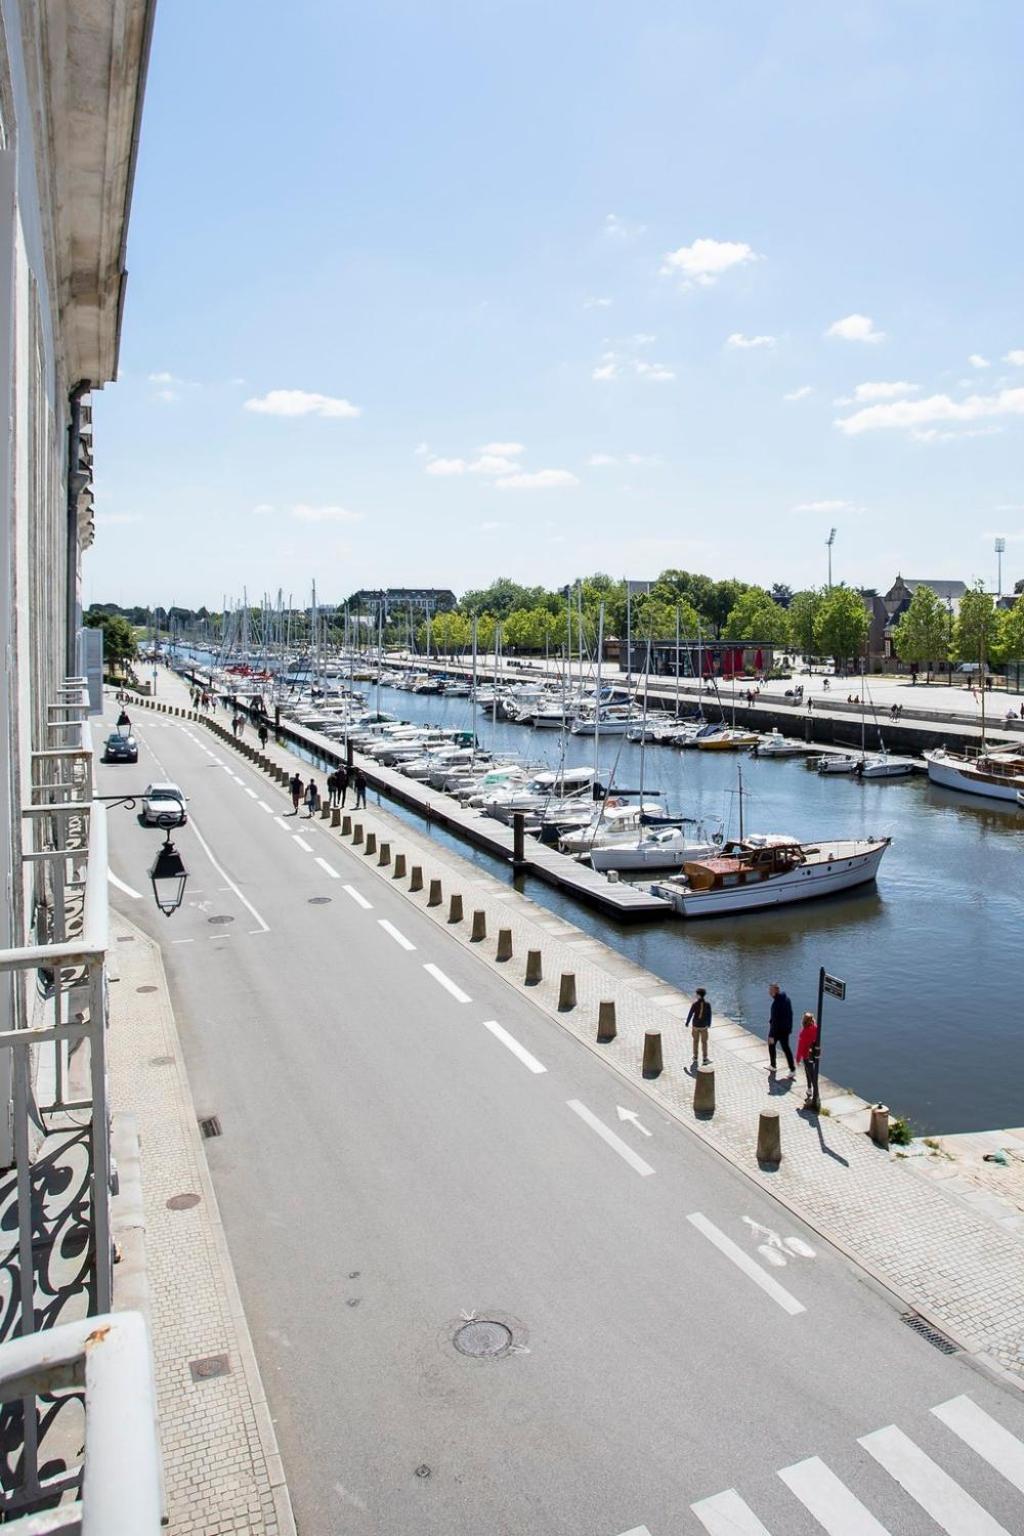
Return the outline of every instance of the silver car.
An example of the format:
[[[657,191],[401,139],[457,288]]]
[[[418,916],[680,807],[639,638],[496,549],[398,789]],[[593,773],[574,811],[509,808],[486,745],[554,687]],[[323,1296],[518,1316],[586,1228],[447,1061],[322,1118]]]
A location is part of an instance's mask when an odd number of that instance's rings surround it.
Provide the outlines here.
[[[166,781],[149,784],[146,789],[142,800],[141,817],[144,824],[168,826],[185,824],[187,819],[186,798],[180,787],[172,782]]]

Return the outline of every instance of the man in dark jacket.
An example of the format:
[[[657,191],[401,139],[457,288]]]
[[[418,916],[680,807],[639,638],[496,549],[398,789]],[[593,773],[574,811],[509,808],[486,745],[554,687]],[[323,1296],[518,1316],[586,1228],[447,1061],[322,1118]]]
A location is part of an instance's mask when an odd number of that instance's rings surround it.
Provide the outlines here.
[[[768,1035],[768,1046],[771,1073],[776,1071],[776,1046],[781,1047],[789,1068],[790,1075],[795,1075],[795,1063],[790,1043],[790,1038],[793,1025],[793,1012],[791,1000],[775,981],[769,985],[769,994],[772,999]]]

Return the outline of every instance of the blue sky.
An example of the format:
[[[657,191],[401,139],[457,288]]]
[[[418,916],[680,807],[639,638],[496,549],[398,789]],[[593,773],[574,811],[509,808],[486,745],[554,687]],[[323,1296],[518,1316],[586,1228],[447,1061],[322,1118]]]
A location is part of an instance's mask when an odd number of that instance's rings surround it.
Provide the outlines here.
[[[1021,294],[1024,15],[1014,0],[835,0],[607,3],[603,0],[376,0],[372,3],[163,0],[158,12],[131,226],[120,381],[96,396],[97,540],[86,566],[85,600],[219,606],[225,594],[343,597],[361,585],[477,586],[500,574],[553,586],[596,568],[642,580],[671,565],[793,587],[825,580],[824,539],[836,525],[835,579],[883,587],[896,575],[995,579],[994,534],[1008,537],[1007,579],[1024,575],[1024,309]]]

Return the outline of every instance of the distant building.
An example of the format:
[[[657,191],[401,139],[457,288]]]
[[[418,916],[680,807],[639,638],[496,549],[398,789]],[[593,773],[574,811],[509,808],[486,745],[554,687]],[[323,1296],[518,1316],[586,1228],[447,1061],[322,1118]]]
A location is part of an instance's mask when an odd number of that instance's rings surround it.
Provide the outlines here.
[[[890,589],[881,596],[874,592],[861,592],[870,620],[868,643],[868,661],[870,666],[896,672],[909,669],[897,656],[894,646],[895,629],[919,587],[928,587],[946,607],[949,620],[950,636],[958,614],[960,601],[968,590],[967,583],[957,580],[907,579],[898,574]],[[934,658],[935,667],[945,665],[946,657]]]
[[[407,615],[411,610],[414,614],[426,616],[454,609],[457,603],[455,593],[448,589],[393,589],[361,590],[352,595],[348,604],[350,611],[377,613],[383,607],[385,620],[394,615]]]
[[[706,640],[699,644],[696,640],[683,638],[678,647],[674,638],[650,641],[650,667],[652,675],[691,678],[702,675],[706,678],[752,677],[769,673],[774,667],[774,646],[767,642],[737,642]],[[646,639],[632,644],[630,655],[630,671],[641,674],[647,664],[648,643]],[[625,656],[625,642],[619,641],[620,657]]]

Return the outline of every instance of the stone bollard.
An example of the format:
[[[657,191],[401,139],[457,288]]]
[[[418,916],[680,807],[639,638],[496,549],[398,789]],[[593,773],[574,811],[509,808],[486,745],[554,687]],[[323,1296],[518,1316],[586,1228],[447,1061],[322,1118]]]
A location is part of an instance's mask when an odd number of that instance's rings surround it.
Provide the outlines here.
[[[341,823],[341,812],[339,807],[331,807],[331,825],[332,829],[336,829],[340,827]]]
[[[461,922],[463,919],[463,899],[461,893],[453,893],[450,898],[449,911],[447,921],[452,924]]]
[[[342,836],[348,836],[352,835],[353,824],[351,816],[347,815],[342,815],[340,829]]]
[[[436,878],[431,878],[428,893],[427,907],[433,907],[440,906],[443,900],[442,883],[440,879]]]
[[[525,982],[527,986],[538,985],[542,980],[542,954],[540,950],[527,950]]]
[[[405,878],[407,873],[406,866],[406,855],[403,853],[396,853],[394,861],[392,878],[397,879]]]
[[[324,801],[321,805],[320,815],[322,820],[327,820],[331,814],[331,808],[328,802]]]
[[[714,1114],[716,1105],[715,1094],[715,1068],[711,1065],[705,1064],[698,1067],[694,1088],[693,1108],[695,1115],[701,1118],[710,1118]]]
[[[482,942],[486,937],[486,911],[479,909],[473,911],[471,934],[470,936],[471,942]]]
[[[371,831],[366,833],[364,851],[364,856],[368,856],[377,852],[377,841],[376,834]]]
[[[889,1148],[889,1130],[890,1112],[887,1106],[880,1104],[874,1104],[870,1110],[870,1119],[869,1134],[872,1140],[877,1145],[884,1148]]]
[[[574,973],[562,973],[560,977],[558,1005],[558,1011],[571,1011],[577,1006],[576,978]]]
[[[617,1037],[616,1006],[614,999],[600,1000],[598,1017],[597,1038],[597,1043],[609,1043]]]
[[[498,932],[496,956],[496,962],[506,962],[512,959],[513,949],[512,930],[508,928],[501,928]]]
[[[662,1038],[660,1032],[645,1032],[642,1071],[643,1078],[651,1078],[659,1076],[663,1069]]]
[[[364,834],[364,830],[361,823],[356,822],[353,826],[352,831],[352,837],[353,845],[358,845],[363,842]]]
[[[781,1128],[779,1111],[775,1107],[760,1111],[756,1155],[759,1164],[776,1165],[781,1161],[782,1154],[781,1145]]]
[[[423,889],[423,872],[421,866],[412,866],[410,874],[410,892],[417,892]]]
[[[391,864],[391,848],[389,842],[381,842],[379,850],[378,865],[385,868]]]

